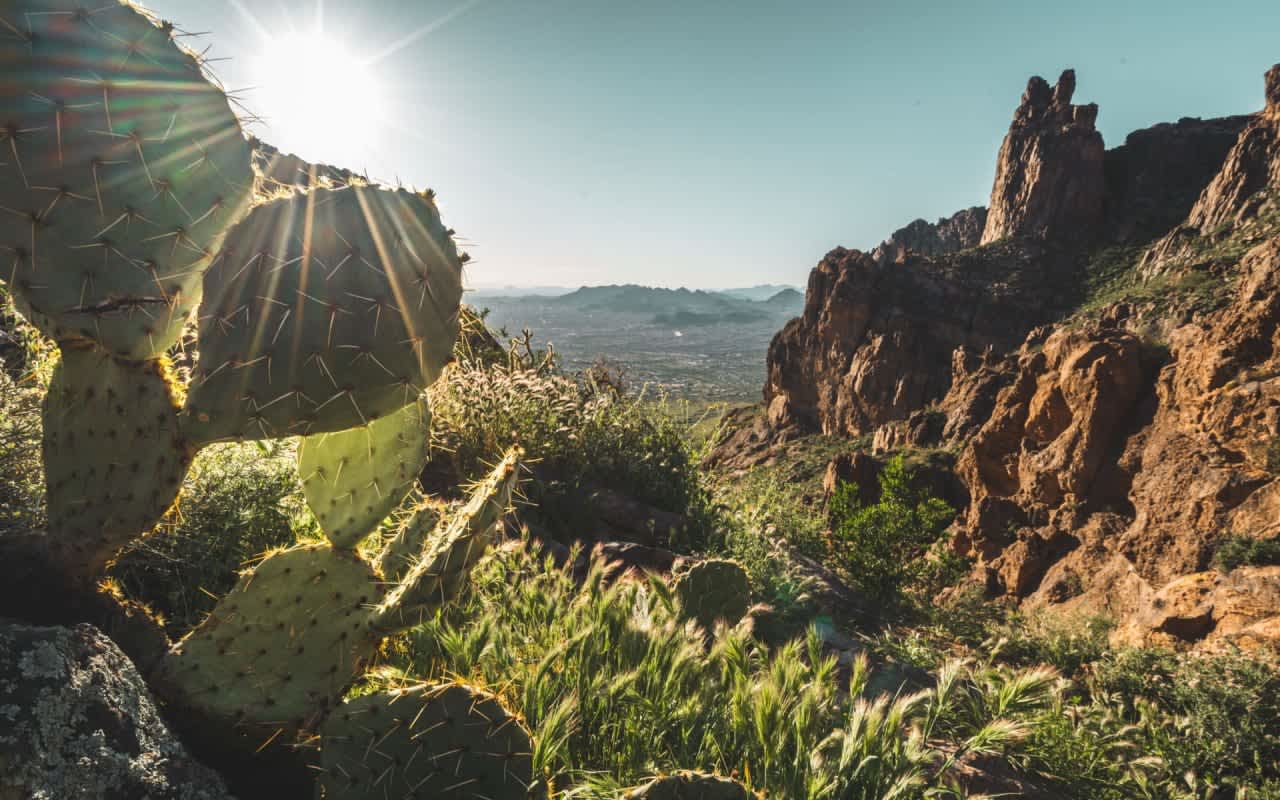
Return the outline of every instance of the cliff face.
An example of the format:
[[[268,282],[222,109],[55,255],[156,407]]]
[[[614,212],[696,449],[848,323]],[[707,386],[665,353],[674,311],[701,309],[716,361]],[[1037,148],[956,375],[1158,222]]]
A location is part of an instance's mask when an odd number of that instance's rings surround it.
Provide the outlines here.
[[[1229,538],[1280,538],[1280,68],[1279,64],[1266,74],[1266,106],[1261,113],[1215,120],[1186,119],[1132,133],[1123,146],[1105,153],[1093,125],[1096,108],[1070,105],[1075,76],[1065,72],[1055,88],[1033,78],[1001,150],[982,247],[920,254],[936,241],[919,222],[905,228],[870,255],[841,249],[829,253],[811,275],[804,314],[779,333],[769,351],[768,420],[772,428],[874,435],[876,450],[947,445],[960,453],[955,470],[970,499],[955,525],[953,549],[975,561],[975,576],[989,591],[1030,607],[1113,614],[1121,623],[1116,635],[1122,642],[1184,644],[1224,641],[1280,644],[1280,566],[1245,566],[1225,572],[1211,569],[1217,549]]]

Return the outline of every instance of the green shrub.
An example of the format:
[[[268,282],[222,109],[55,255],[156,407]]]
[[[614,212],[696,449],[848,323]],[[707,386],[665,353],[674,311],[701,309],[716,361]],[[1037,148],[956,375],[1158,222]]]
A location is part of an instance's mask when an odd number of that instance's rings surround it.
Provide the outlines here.
[[[44,389],[18,383],[4,370],[0,370],[0,535],[19,534],[42,530],[45,526],[44,483],[41,455],[41,400]]]
[[[429,491],[447,491],[488,471],[485,460],[513,443],[524,447],[534,468],[532,478],[525,487],[529,502],[526,515],[562,539],[573,540],[587,523],[581,497],[594,488],[611,488],[660,509],[689,515],[693,521],[690,541],[667,543],[681,548],[700,543],[709,529],[707,496],[693,451],[678,416],[663,400],[624,397],[588,379],[579,380],[561,373],[550,355],[533,350],[527,336],[515,342],[506,362],[462,357],[432,389],[436,453],[426,475]]]
[[[1227,572],[1242,566],[1257,566],[1280,565],[1280,537],[1264,539],[1235,535],[1222,540],[1214,551],[1213,564],[1219,570]]]
[[[912,486],[909,473],[901,455],[886,464],[879,478],[881,496],[878,503],[864,506],[858,499],[857,487],[845,484],[838,487],[829,507],[832,535],[832,559],[837,568],[859,587],[872,605],[885,608],[900,606],[905,591],[916,589],[928,591],[957,571],[945,564],[939,569],[940,552],[930,553],[930,549],[941,540],[945,528],[954,516],[954,511],[945,503]]]
[[[1207,655],[1179,654],[1153,649],[1132,649],[1109,655],[1092,666],[1094,694],[1113,696],[1122,705],[1126,718],[1133,721],[1142,717],[1144,703],[1151,706],[1146,715],[1149,721],[1157,710],[1163,719],[1143,727],[1143,748],[1167,761],[1178,774],[1189,771],[1214,782],[1229,779],[1259,783],[1280,780],[1280,664],[1274,657],[1227,654]]]

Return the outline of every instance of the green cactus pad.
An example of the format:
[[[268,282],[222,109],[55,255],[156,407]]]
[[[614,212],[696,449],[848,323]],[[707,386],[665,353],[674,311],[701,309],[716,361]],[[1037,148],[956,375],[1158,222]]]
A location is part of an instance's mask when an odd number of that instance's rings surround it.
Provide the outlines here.
[[[470,569],[484,554],[492,540],[494,530],[506,514],[516,485],[523,452],[515,447],[492,472],[473,491],[467,504],[441,524],[429,539],[428,550],[389,593],[374,615],[375,628],[389,633],[411,627],[457,596]]]
[[[642,786],[628,790],[622,795],[622,800],[757,800],[757,796],[752,793],[742,784],[730,779],[707,774],[692,772],[681,772],[673,775],[654,778]]]
[[[445,515],[446,506],[438,501],[428,498],[415,505],[407,517],[398,526],[395,534],[387,543],[375,562],[375,568],[386,581],[398,583],[417,562],[431,536],[438,532],[442,533],[444,529],[438,527]]]
[[[492,695],[461,683],[423,686],[363,696],[337,707],[321,728],[321,767],[316,796],[325,800],[384,800],[388,798],[440,798],[446,800],[523,800],[537,794],[532,765],[532,742],[527,728]]]
[[[46,476],[51,545],[74,574],[87,578],[98,574],[124,544],[151,530],[173,504],[192,458],[178,433],[175,390],[162,361],[122,362],[92,345],[64,346],[43,406],[43,454]]]
[[[695,564],[676,577],[674,588],[686,616],[696,620],[707,631],[713,630],[716,622],[722,621],[734,624],[745,616],[750,606],[750,586],[747,572],[736,562],[719,559],[710,559]]]
[[[319,434],[362,426],[414,402],[450,359],[457,334],[461,292],[461,260],[432,200],[407,191],[354,186],[286,197],[258,206],[228,234],[225,246],[205,275],[199,334],[201,352],[184,415],[184,428],[197,442]]]
[[[361,428],[303,438],[298,453],[299,470],[306,499],[325,534],[335,547],[352,548],[377,527],[408,495],[427,460],[431,417],[426,397]]]
[[[177,30],[118,0],[10,0],[0,5],[0,251],[0,278],[11,285],[20,308],[43,332],[58,341],[90,340],[123,358],[144,359],[160,355],[175,342],[201,295],[201,276],[228,227],[248,209],[254,181],[250,147],[223,91],[204,75],[200,58],[176,44]]]
[[[314,724],[322,713],[336,703],[373,655],[380,637],[370,632],[368,606],[378,602],[381,589],[370,566],[350,551],[335,550],[326,545],[307,545],[273,553],[241,578],[231,593],[222,599],[208,618],[171,649],[162,667],[161,682],[173,688],[190,710],[215,718],[263,727],[294,729]]]

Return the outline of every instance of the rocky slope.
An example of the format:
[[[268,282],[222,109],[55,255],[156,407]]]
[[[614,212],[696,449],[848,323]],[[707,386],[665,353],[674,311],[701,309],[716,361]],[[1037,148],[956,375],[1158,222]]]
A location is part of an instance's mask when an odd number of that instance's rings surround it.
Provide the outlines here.
[[[1280,64],[1265,74],[1267,106],[1257,114],[1211,120],[1186,119],[1136,132],[1108,152],[1093,125],[1097,108],[1070,104],[1076,80],[1068,69],[1055,87],[1033,77],[1002,147],[980,245],[937,246],[935,237],[902,234],[870,255],[837,248],[811,273],[804,315],[784,327],[770,347],[766,422],[730,437],[712,460],[733,466],[735,449],[758,459],[762,443],[816,431],[872,438],[876,450],[942,446],[958,454],[955,469],[969,499],[954,528],[953,548],[975,562],[974,574],[990,593],[1033,608],[1114,615],[1122,642],[1185,645],[1228,641],[1280,645],[1280,565],[1213,569],[1217,548],[1230,539],[1280,537],[1280,116]]]

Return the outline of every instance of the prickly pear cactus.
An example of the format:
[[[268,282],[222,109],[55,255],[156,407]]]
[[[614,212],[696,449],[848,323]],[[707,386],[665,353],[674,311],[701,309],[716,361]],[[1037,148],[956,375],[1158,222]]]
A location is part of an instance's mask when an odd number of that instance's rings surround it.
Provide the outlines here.
[[[162,680],[180,688],[184,703],[198,711],[223,720],[293,729],[314,723],[325,710],[335,704],[374,653],[380,637],[370,632],[368,606],[381,600],[382,589],[373,569],[353,552],[320,545],[308,545],[273,553],[241,578],[233,590],[221,600],[208,618],[173,648],[165,662]]]
[[[374,626],[388,632],[411,627],[457,596],[470,569],[487,550],[504,518],[517,482],[523,451],[516,447],[473,491],[468,503],[452,516],[442,520],[428,542],[426,553],[401,578],[375,613]],[[387,549],[398,547],[394,540],[387,545]]]
[[[420,400],[363,427],[341,432],[320,434],[303,439],[298,452],[299,473],[307,502],[328,539],[335,547],[352,548],[377,527],[407,496],[427,461],[431,415],[426,398]]]
[[[395,535],[387,542],[377,559],[375,567],[386,580],[398,582],[414,567],[425,545],[444,519],[447,505],[429,497],[415,505],[397,527]]]
[[[250,149],[224,92],[204,75],[200,58],[175,43],[176,30],[117,0],[8,0],[0,5],[0,248],[0,278],[10,283],[20,310],[47,335],[58,341],[92,340],[121,358],[144,359],[160,355],[175,342],[200,297],[201,275],[229,225],[247,210],[253,185]]]
[[[170,650],[160,670],[160,682],[188,711],[217,720],[265,729],[298,729],[311,727],[333,706],[370,661],[383,637],[417,623],[426,607],[446,601],[459,588],[467,568],[483,553],[484,531],[490,530],[507,510],[521,453],[514,450],[476,490],[469,504],[437,536],[426,541],[416,563],[387,595],[385,580],[355,551],[322,544],[302,546],[274,553],[243,575],[232,592],[221,600],[207,619]]]
[[[629,790],[623,794],[622,800],[757,800],[757,795],[753,794],[743,785],[730,779],[707,774],[692,772],[680,772],[673,775],[654,778],[644,785]]]
[[[174,384],[162,361],[124,362],[85,342],[82,346],[65,345],[43,405],[43,447],[49,515],[50,541],[72,576],[91,578],[128,542],[153,528],[174,502],[192,457],[178,430]]]
[[[362,426],[413,403],[449,361],[457,334],[461,291],[461,260],[431,198],[406,191],[355,186],[338,189],[319,189],[261,204],[232,229],[213,266],[205,273],[199,335],[201,353],[184,413],[184,429],[197,442],[310,435]]]
[[[326,800],[383,800],[387,798],[440,798],[450,800],[524,800],[539,793],[533,774],[531,738],[525,726],[492,695],[464,684],[448,683],[367,695],[343,704],[330,715],[320,731],[321,759],[317,796]]]
[[[706,631],[711,631],[719,620],[733,624],[746,615],[750,605],[750,588],[748,576],[743,568],[735,562],[721,559],[709,559],[693,565],[677,577],[674,587],[686,616],[696,620]]]

